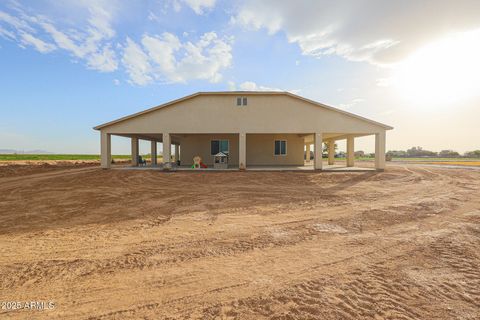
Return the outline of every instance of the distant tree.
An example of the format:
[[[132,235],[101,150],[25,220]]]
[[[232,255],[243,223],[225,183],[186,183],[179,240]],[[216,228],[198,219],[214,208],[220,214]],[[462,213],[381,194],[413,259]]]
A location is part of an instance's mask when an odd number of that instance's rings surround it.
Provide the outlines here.
[[[392,151],[388,151],[386,155],[392,157],[407,157],[407,152],[402,150],[390,150]]]
[[[473,150],[475,151],[471,151],[465,152],[464,156],[466,157],[475,158],[480,158],[480,150]]]
[[[323,148],[323,153],[328,153],[329,143],[330,142],[325,142]],[[334,150],[336,151],[338,148],[338,146],[336,142],[334,145]]]
[[[322,153],[322,157],[327,159],[328,155],[329,142],[325,142],[323,148]],[[336,150],[338,149],[338,146],[336,142],[334,145],[334,151],[335,149],[334,153],[336,154]]]
[[[438,156],[441,157],[456,157],[460,156],[458,152],[451,150],[443,150],[439,152]]]
[[[425,150],[424,151],[422,147],[418,146],[419,147],[413,147],[407,150],[406,152],[408,157],[433,157],[438,155],[437,153],[432,151]]]
[[[357,157],[365,157],[365,152],[361,150],[357,151],[354,152],[356,158]]]
[[[335,157],[338,158],[344,158],[346,157],[346,153],[343,151],[339,151],[341,152],[336,153]]]

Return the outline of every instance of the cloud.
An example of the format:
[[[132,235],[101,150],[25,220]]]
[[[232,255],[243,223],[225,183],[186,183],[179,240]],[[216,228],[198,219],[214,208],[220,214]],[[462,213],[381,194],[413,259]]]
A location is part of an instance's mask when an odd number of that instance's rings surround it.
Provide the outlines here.
[[[227,84],[228,90],[233,91],[239,90],[242,91],[275,91],[282,92],[286,91],[294,94],[298,94],[301,90],[297,89],[286,90],[274,87],[270,87],[262,85],[258,85],[258,84],[252,81],[247,81],[243,82],[238,85],[238,89],[236,83],[232,81],[228,81]]]
[[[152,35],[144,34],[141,41],[142,48],[139,44],[135,43],[130,39],[127,40],[122,61],[125,65],[133,83],[140,85],[144,85],[155,80],[176,83],[196,79],[207,80],[211,82],[217,82],[221,80],[222,76],[221,71],[230,66],[232,61],[231,46],[232,38],[219,38],[215,32],[210,32],[203,34],[197,42],[183,42],[175,35],[171,33],[165,32],[160,35]]]
[[[424,44],[449,32],[464,31],[480,27],[480,0],[460,0],[456,1],[438,0],[427,0],[423,1],[411,0],[400,1],[366,0],[349,1],[345,0],[333,1],[326,0],[310,1],[306,0],[290,1],[267,0],[263,1],[246,0],[232,18],[233,23],[256,29],[264,28],[271,34],[283,31],[290,42],[298,44],[304,54],[317,57],[334,54],[356,61],[365,61],[382,65],[394,63],[403,59],[414,50]]]
[[[216,32],[206,32],[194,41],[186,37],[181,40],[173,33],[165,32],[158,34],[144,33],[139,40],[126,35],[122,44],[117,40],[116,33],[112,26],[115,12],[119,9],[114,6],[115,2],[86,0],[80,0],[58,4],[57,10],[69,9],[65,13],[73,12],[72,21],[62,18],[55,19],[50,16],[41,14],[19,4],[12,5],[9,12],[0,11],[0,36],[11,41],[15,41],[22,47],[30,46],[39,52],[46,53],[56,50],[66,52],[79,61],[83,61],[87,68],[103,72],[112,72],[122,68],[128,75],[130,84],[145,85],[155,82],[184,83],[190,80],[207,80],[211,82],[219,82],[222,78],[222,71],[231,66],[233,37],[219,37]],[[173,2],[191,7],[198,15],[215,6],[215,0],[179,0]],[[151,10],[147,19],[154,22],[159,19]]]
[[[206,9],[212,9],[215,5],[216,0],[184,0],[184,1],[195,13],[199,14],[203,14],[205,8]]]
[[[285,91],[278,88],[269,87],[260,85],[252,81],[248,81],[241,83],[239,86],[240,90],[249,91]]]
[[[22,43],[26,45],[30,45],[34,46],[36,50],[42,53],[45,53],[50,52],[56,49],[56,46],[52,44],[44,42],[43,40],[39,39],[28,33],[22,33],[21,35],[21,39]]]
[[[111,49],[110,45],[104,45],[100,52],[95,52],[90,55],[87,59],[87,64],[89,68],[101,71],[102,72],[111,72],[117,70],[118,66],[117,58],[116,57],[116,53]]]
[[[205,13],[206,10],[210,10],[214,8],[216,1],[217,0],[173,0],[172,3],[174,10],[178,12],[179,11],[181,10],[183,4],[191,8],[197,15],[201,15]]]
[[[152,70],[152,66],[150,65],[149,58],[143,51],[139,45],[129,38],[127,38],[123,56],[122,61],[124,65],[132,83],[140,85],[145,85],[151,82],[153,78],[150,74]]]
[[[174,35],[170,33],[166,32],[159,36],[154,36],[144,35],[142,39],[142,43],[148,53],[149,57],[156,63],[158,68],[160,72],[164,74],[173,81],[181,81],[181,79],[175,75],[176,67],[176,63],[175,52],[179,50],[182,46],[178,38]]]
[[[342,104],[339,104],[338,107],[345,110],[348,110],[361,103],[365,101],[365,99],[361,98],[354,98],[356,99],[352,99],[350,102]]]
[[[111,49],[111,42],[116,33],[111,26],[113,8],[107,7],[104,1],[97,2],[84,0],[76,2],[74,6],[70,9],[85,13],[86,17],[85,25],[81,28],[74,28],[70,25],[60,25],[43,15],[33,13],[28,9],[17,4],[14,8],[15,16],[0,10],[0,35],[11,40],[17,40],[21,46],[28,45],[33,46],[38,52],[47,53],[57,49],[65,50],[76,58],[84,60],[88,68],[104,72],[110,72],[118,69],[118,63],[115,51]]]

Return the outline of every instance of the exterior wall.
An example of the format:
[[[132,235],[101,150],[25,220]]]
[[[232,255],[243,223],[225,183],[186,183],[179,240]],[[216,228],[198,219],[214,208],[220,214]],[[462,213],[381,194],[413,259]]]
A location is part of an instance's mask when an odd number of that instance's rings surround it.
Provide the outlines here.
[[[190,166],[193,164],[193,157],[198,155],[202,158],[202,162],[211,168],[213,165],[213,157],[210,153],[211,149],[211,140],[221,139],[225,139],[229,140],[229,149],[230,154],[229,161],[229,166],[238,166],[239,153],[238,134],[200,134],[196,135],[186,135],[182,137],[180,142],[181,154],[181,166],[187,165]]]
[[[133,117],[103,126],[95,127],[101,130],[102,138],[112,134],[127,136],[169,136],[180,137],[182,165],[192,165],[194,155],[199,155],[207,165],[213,166],[213,158],[210,154],[210,140],[215,139],[230,139],[230,166],[239,166],[239,136],[246,137],[246,165],[304,165],[304,139],[299,134],[315,133],[312,143],[317,144],[315,165],[315,169],[321,169],[321,144],[323,139],[329,139],[361,136],[373,134],[377,136],[377,154],[384,154],[385,144],[385,131],[393,128],[378,123],[297,97],[285,93],[232,92],[228,93],[202,93],[175,102],[157,109],[138,114]],[[287,156],[274,156],[274,137],[287,140]],[[236,106],[237,96],[247,97],[248,102],[247,106]],[[384,168],[384,159],[377,156],[376,167],[380,169]],[[103,142],[102,157],[105,163],[108,156],[106,145]],[[242,163],[245,162],[245,154],[242,153]]]
[[[304,165],[304,138],[300,137],[296,134],[247,134],[246,143],[247,166],[258,165]],[[274,155],[274,140],[287,140],[287,155]]]
[[[336,111],[291,96],[278,94],[242,94],[237,95],[246,96],[248,100],[248,106],[236,106],[236,100],[237,94],[204,94],[146,113],[137,116],[102,128],[102,132],[114,134],[148,134],[169,133],[173,134],[204,133],[280,133],[296,133],[325,132],[349,134],[373,134],[385,131],[385,127]]]

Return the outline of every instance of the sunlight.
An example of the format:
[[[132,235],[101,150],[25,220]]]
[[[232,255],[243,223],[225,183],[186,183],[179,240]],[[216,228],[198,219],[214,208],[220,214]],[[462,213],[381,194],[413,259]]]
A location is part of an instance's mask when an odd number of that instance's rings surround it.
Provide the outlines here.
[[[401,95],[408,100],[421,103],[440,104],[447,104],[480,95],[480,30],[456,34],[444,39],[421,48],[405,60],[396,66],[393,78],[393,83]]]

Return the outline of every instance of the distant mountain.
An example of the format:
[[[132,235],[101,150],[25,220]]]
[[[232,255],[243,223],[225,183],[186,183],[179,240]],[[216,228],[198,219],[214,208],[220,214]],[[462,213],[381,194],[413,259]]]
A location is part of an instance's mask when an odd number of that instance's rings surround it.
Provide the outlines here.
[[[42,150],[23,150],[5,149],[0,149],[0,154],[53,154],[53,153],[48,151]]]

